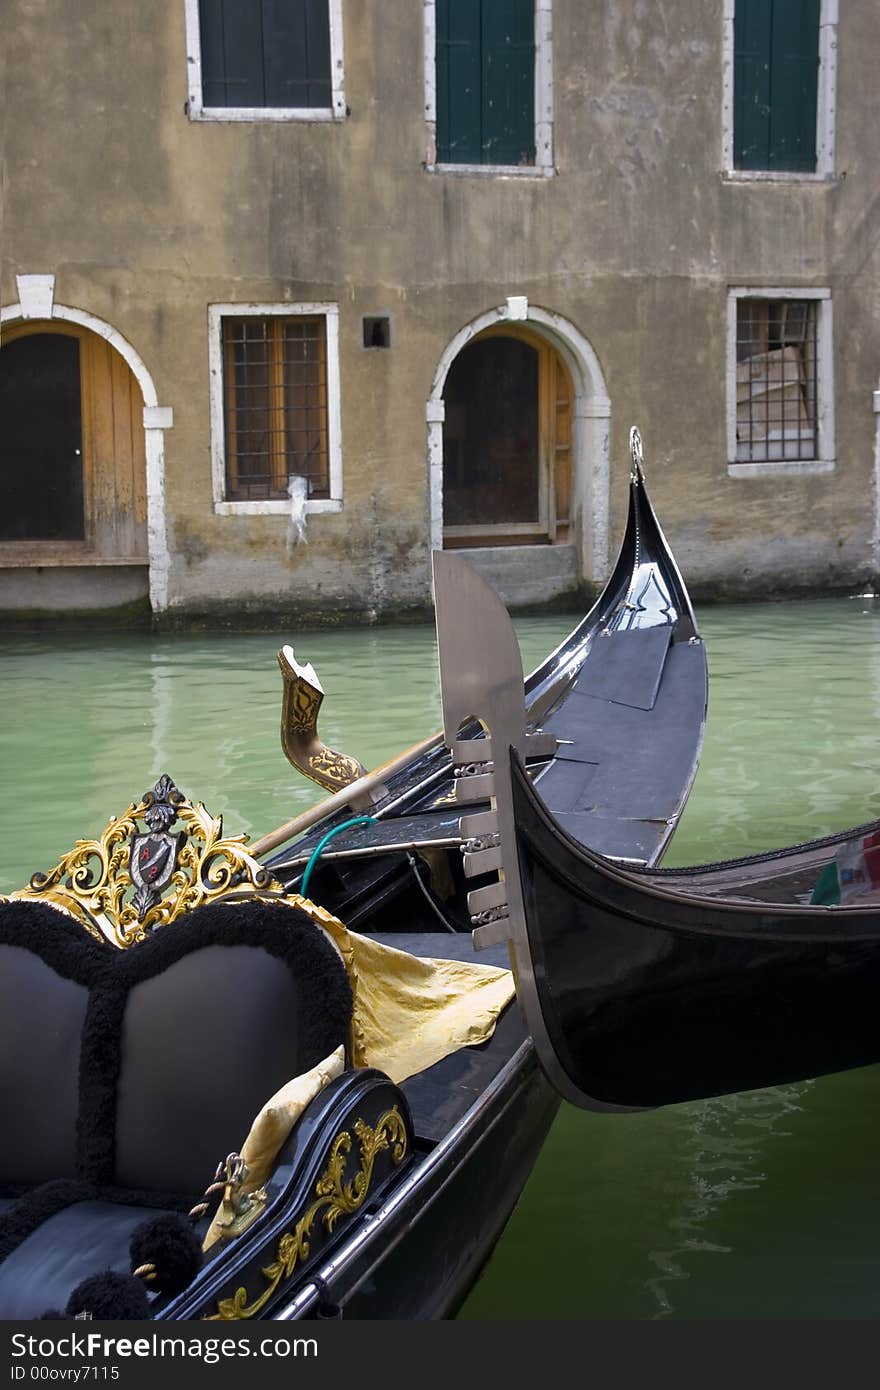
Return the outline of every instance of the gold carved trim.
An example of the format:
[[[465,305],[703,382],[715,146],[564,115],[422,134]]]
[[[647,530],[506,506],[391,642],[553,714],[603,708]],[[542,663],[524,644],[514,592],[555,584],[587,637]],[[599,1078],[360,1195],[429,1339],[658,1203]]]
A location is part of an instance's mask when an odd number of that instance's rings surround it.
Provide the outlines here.
[[[246,894],[281,888],[264,866],[246,852],[247,835],[223,837],[221,817],[212,817],[201,802],[195,805],[180,793],[169,777],[164,776],[137,802],[133,802],[120,817],[112,817],[99,839],[81,840],[47,873],[35,873],[26,887],[11,894],[11,899],[41,899],[69,913],[96,938],[124,948],[142,940],[153,929],[233,892]],[[170,828],[175,825],[182,827],[171,835]]]
[[[335,792],[363,776],[366,770],[357,759],[329,748],[321,740],[316,730],[324,693],[312,664],[302,667],[296,662],[291,646],[278,651],[277,657],[283,680],[281,739],[283,751],[293,767],[328,791]]]
[[[376,1156],[389,1149],[393,1165],[398,1166],[408,1151],[408,1137],[406,1127],[398,1108],[394,1106],[382,1114],[373,1128],[358,1118],[352,1127],[358,1143],[360,1167],[350,1182],[344,1182],[345,1171],[353,1144],[351,1133],[347,1129],[338,1134],[332,1144],[328,1165],[318,1180],[315,1189],[315,1198],[292,1230],[285,1232],[280,1239],[274,1260],[261,1271],[268,1286],[250,1302],[247,1287],[240,1286],[232,1297],[218,1302],[216,1314],[208,1315],[204,1320],[240,1320],[254,1318],[267,1303],[283,1280],[290,1277],[297,1265],[309,1258],[312,1229],[319,1214],[326,1232],[330,1234],[341,1216],[355,1213],[362,1205],[370,1189]]]

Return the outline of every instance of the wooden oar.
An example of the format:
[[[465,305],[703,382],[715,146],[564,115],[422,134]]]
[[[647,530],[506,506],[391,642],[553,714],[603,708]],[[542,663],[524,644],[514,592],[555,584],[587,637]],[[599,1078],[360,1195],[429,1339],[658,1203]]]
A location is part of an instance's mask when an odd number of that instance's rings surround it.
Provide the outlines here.
[[[285,843],[336,810],[351,804],[353,799],[363,796],[386,778],[399,771],[416,758],[443,744],[443,734],[438,732],[357,779],[303,813],[264,835],[248,846],[248,853],[257,857]]]

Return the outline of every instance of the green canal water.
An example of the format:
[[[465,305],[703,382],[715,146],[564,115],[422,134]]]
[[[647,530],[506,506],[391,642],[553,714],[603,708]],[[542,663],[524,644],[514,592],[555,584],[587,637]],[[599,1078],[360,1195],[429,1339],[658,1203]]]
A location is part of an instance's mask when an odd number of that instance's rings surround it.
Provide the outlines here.
[[[460,1314],[465,1319],[875,1319],[880,1311],[880,1067],[638,1115],[592,1115],[564,1105],[507,1230]],[[289,770],[279,746],[280,682],[274,653],[291,640],[299,659],[314,661],[327,693],[320,726],[324,740],[373,766],[440,726],[433,629],[428,626],[298,634],[294,630],[248,636],[17,635],[0,638],[0,893],[22,885],[35,869],[48,869],[76,838],[92,836],[167,771],[186,793],[224,817],[224,831],[258,836],[315,802],[315,790]],[[854,599],[707,609],[700,617],[710,663],[710,707],[701,770],[666,863],[679,865],[730,856],[827,833],[880,815],[880,601]],[[566,633],[574,620],[559,616],[516,621],[527,671]]]

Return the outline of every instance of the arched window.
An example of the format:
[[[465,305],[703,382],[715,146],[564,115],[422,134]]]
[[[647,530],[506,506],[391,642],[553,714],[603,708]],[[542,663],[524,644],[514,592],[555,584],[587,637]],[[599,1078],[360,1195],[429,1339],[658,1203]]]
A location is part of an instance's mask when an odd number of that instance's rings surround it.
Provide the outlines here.
[[[506,326],[484,330],[462,349],[449,369],[444,390],[445,409],[443,467],[444,545],[453,546],[514,544],[567,540],[570,522],[572,381],[562,358],[551,344],[532,329]]]

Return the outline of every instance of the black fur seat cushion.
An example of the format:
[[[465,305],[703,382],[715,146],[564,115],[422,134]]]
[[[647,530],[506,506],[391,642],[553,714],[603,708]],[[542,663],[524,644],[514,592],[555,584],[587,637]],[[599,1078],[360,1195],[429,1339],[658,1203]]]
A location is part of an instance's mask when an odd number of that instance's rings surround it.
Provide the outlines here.
[[[98,977],[111,948],[103,948],[64,914],[45,904],[26,900],[0,905],[0,1133],[5,1137],[0,1149],[0,1184],[27,1186],[77,1175],[77,1130],[82,1042],[92,981]]]
[[[147,1219],[157,1216],[156,1208],[97,1199],[80,1199],[78,1195],[59,1210],[51,1209],[39,1224],[28,1223],[30,1228],[0,1264],[0,1319],[38,1320],[48,1308],[64,1309],[73,1290],[85,1279],[108,1268],[126,1274],[130,1271],[130,1242],[133,1231]]]
[[[112,1186],[146,1194],[169,1193],[201,1195],[220,1161],[241,1143],[255,1115],[276,1090],[348,1041],[353,999],[343,963],[328,939],[298,909],[253,901],[205,906],[124,952],[102,946],[66,917],[41,904],[19,901],[0,907],[0,1159],[0,1182],[7,1193],[54,1179],[80,1179],[100,1190]],[[15,1203],[0,1214],[0,1253],[15,1219]]]

